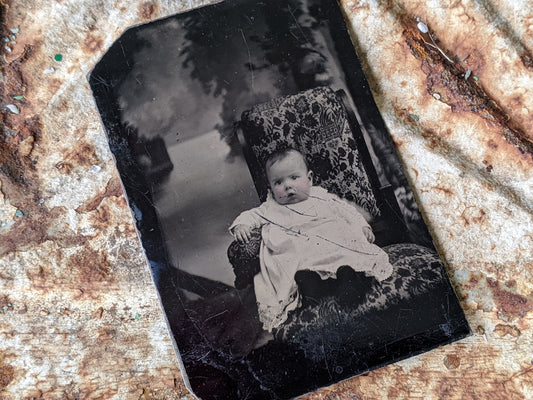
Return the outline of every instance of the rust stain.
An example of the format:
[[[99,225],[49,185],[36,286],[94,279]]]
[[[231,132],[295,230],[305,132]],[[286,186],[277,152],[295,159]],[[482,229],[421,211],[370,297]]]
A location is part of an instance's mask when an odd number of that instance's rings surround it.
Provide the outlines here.
[[[4,361],[4,357],[1,353],[0,356],[0,392],[6,388],[11,382],[14,378],[14,368],[10,365],[5,363]]]
[[[37,180],[35,176],[35,166],[38,161],[38,157],[33,155],[35,147],[39,145],[42,133],[42,125],[38,114],[30,115],[31,107],[26,98],[17,102],[20,113],[16,115],[3,108],[0,114],[0,179],[4,196],[25,215],[16,221],[15,229],[8,235],[0,233],[0,256],[14,251],[46,240],[46,232],[47,224],[43,221],[48,221],[51,216],[45,208],[38,206],[40,197]],[[13,102],[13,96],[26,96],[27,86],[27,81],[22,71],[23,64],[33,57],[35,49],[33,45],[25,44],[21,54],[8,63],[5,58],[1,58],[0,64],[3,74],[3,78],[0,82],[0,100],[4,105]],[[2,7],[9,7],[6,3],[2,2]],[[2,24],[2,29],[5,33],[6,27]],[[2,18],[6,15],[2,12]]]
[[[490,149],[494,150],[498,149],[498,144],[491,139],[491,140],[488,141],[487,144]]]
[[[487,160],[483,160],[483,164],[486,166],[485,169],[487,173],[488,173],[492,172],[493,168],[492,164]]]
[[[104,191],[100,192],[86,202],[81,206],[76,209],[76,212],[80,213],[93,211],[96,210],[103,200],[107,197],[120,197],[123,193],[122,188],[118,177],[115,177],[109,181]],[[107,216],[99,219],[103,222],[107,221]]]
[[[449,354],[451,355],[447,355],[444,359],[443,362],[445,366],[448,370],[457,369],[461,364],[461,359],[457,355]]]
[[[125,371],[122,375],[122,381],[129,385],[129,394],[126,398],[142,399],[143,390],[148,394],[152,393],[157,394],[156,387],[161,384],[161,392],[167,388],[168,397],[153,397],[154,399],[163,398],[171,400],[184,398],[174,396],[173,390],[179,392],[183,389],[183,393],[187,393],[182,384],[171,369],[163,368],[158,370],[138,365],[138,361],[133,357],[127,348],[143,349],[147,347],[151,340],[150,335],[146,330],[140,329],[129,334],[124,334],[123,324],[133,322],[121,319],[120,324],[115,323],[101,325],[95,335],[87,335],[80,338],[85,348],[92,348],[91,352],[84,353],[79,365],[79,373],[81,384],[78,389],[82,395],[78,398],[94,397],[94,392],[103,390],[98,377],[95,377],[95,371],[100,371],[102,364],[112,365],[115,371]],[[117,394],[117,386],[107,387],[100,397],[107,399]],[[117,346],[117,343],[122,343],[122,346]],[[153,377],[158,377],[157,381]]]
[[[110,210],[109,206],[105,205],[100,205],[90,216],[93,226],[98,227],[105,228],[109,223],[110,219],[112,215],[112,211]]]
[[[58,268],[50,268],[47,266],[40,265],[28,270],[26,274],[31,283],[31,289],[46,292],[57,287],[63,287],[65,291],[69,291],[73,293],[75,300],[79,300],[82,296],[97,299],[101,287],[97,284],[103,282],[110,283],[116,281],[110,272],[112,265],[108,258],[107,254],[101,251],[96,251],[85,245],[74,255],[64,261],[69,274],[58,272]],[[53,260],[53,264],[58,266],[63,264],[63,254],[60,248],[54,252],[50,252],[49,257]],[[99,308],[92,313],[93,318],[101,317],[104,311]],[[68,314],[70,310],[65,310],[64,313]]]
[[[113,279],[110,275],[111,267],[112,265],[104,251],[97,251],[85,246],[76,254],[68,260],[68,264],[71,269],[76,272],[81,281],[87,283],[101,282]]]
[[[466,393],[474,395],[472,399],[482,398],[502,400],[515,399],[524,399],[521,387],[521,383],[518,379],[509,381],[502,389],[502,381],[508,377],[506,370],[493,370],[494,360],[500,357],[498,348],[488,344],[480,344],[473,346],[469,344],[465,346],[459,345],[454,346],[461,357],[461,364],[465,364],[463,368],[448,369],[446,373],[438,373],[427,366],[423,362],[409,370],[409,375],[411,386],[407,386],[405,391],[400,394],[405,398],[464,399]],[[466,388],[472,388],[476,394],[468,392]],[[383,369],[382,375],[384,379],[387,370]],[[486,373],[488,368],[492,370],[490,374]],[[382,398],[378,394],[375,398]],[[476,360],[473,364],[470,360]],[[416,381],[416,386],[412,385]]]
[[[83,143],[78,144],[75,148],[66,154],[63,159],[60,163],[56,164],[56,168],[62,173],[66,174],[70,174],[74,167],[79,166],[89,166],[98,164],[100,160],[96,154],[95,150],[93,145],[86,142],[81,142]]]
[[[83,52],[91,54],[101,50],[103,46],[103,40],[99,37],[96,36],[92,34],[88,34],[85,39],[82,48]],[[94,31],[94,26],[93,29]]]
[[[435,45],[432,40],[416,28],[415,18],[405,15],[401,18],[405,28],[403,32],[406,42],[413,55],[421,61],[421,69],[426,75],[427,92],[451,107],[452,112],[473,112],[489,123],[499,128],[500,133],[508,143],[519,149],[522,154],[533,155],[533,142],[524,129],[506,113],[498,103],[485,91],[480,83],[473,78],[473,74],[468,74],[469,69],[457,61],[456,57],[452,55],[445,49],[438,47],[439,40],[432,35]]]
[[[107,343],[105,342],[110,342],[114,340],[115,339],[117,335],[117,331],[112,326],[108,325],[103,325],[97,329],[96,334],[99,342],[100,342],[105,345]]]
[[[466,286],[470,289],[471,289],[476,286],[479,282],[479,280],[481,277],[476,276],[472,274],[469,280],[468,285],[464,285]]]
[[[102,318],[104,311],[103,307],[99,307],[99,308],[92,312],[91,315],[92,318],[98,319]]]
[[[505,286],[509,288],[511,288],[516,287],[517,283],[515,279],[511,279],[506,282],[505,281]]]
[[[524,66],[528,69],[533,71],[533,58],[530,52],[526,51],[525,52],[521,54],[520,58]]]
[[[152,2],[145,2],[141,4],[140,5],[138,11],[139,16],[145,20],[148,20],[154,17],[158,10],[158,6],[156,3]]]
[[[505,337],[503,336],[509,335],[516,338],[520,336],[522,334],[521,333],[520,329],[511,325],[499,324],[497,325],[496,325],[493,332],[500,337]]]
[[[39,206],[38,196],[27,188],[25,191],[11,192],[11,203],[16,205],[23,212],[24,216],[17,219],[17,222],[8,233],[0,234],[0,258],[18,250],[28,249],[29,247],[43,243],[49,240],[53,240],[60,245],[66,247],[81,245],[86,243],[90,236],[81,236],[73,235],[71,230],[59,231],[48,231],[51,226],[57,227],[57,221],[61,220],[64,213],[64,207],[58,207],[50,210],[43,206]],[[30,198],[25,200],[18,197],[25,194]]]
[[[428,141],[430,149],[439,150],[443,152],[447,152],[448,150],[448,146],[445,142],[442,136],[435,132],[435,131],[431,129],[427,129],[422,133],[422,137]]]
[[[178,387],[178,388],[153,389],[147,388],[143,388],[139,400],[188,400],[194,398],[189,395],[186,389]]]
[[[488,286],[492,292],[494,300],[500,311],[500,319],[507,318],[516,318],[514,317],[522,318],[533,309],[533,301],[524,296],[517,294],[515,294],[501,288],[499,283],[497,280],[490,278],[485,278]]]
[[[488,218],[486,212],[481,208],[471,206],[465,208],[461,214],[460,218],[465,226],[468,226],[472,224],[482,224],[486,222]]]
[[[31,150],[26,150],[25,154],[21,154],[19,144],[30,137],[33,137],[34,143],[38,143],[41,136],[41,124],[38,115],[30,116],[25,115],[25,102],[16,105],[20,110],[20,114],[14,114],[5,109],[0,112],[0,177],[3,176],[13,183],[19,185],[23,184],[27,179],[25,176],[28,170],[32,169],[33,163],[30,157]],[[32,56],[33,52],[33,47],[27,44],[21,56],[7,64],[4,61],[0,66],[3,70],[4,79],[0,80],[0,101],[4,104],[8,104],[12,102],[13,96],[24,95],[26,91],[26,83],[22,73],[22,64]]]
[[[451,190],[451,189],[439,186],[435,186],[431,188],[433,189],[433,190],[441,192],[448,196],[453,196],[454,194],[453,190]]]
[[[48,85],[50,93],[54,93],[62,86],[63,82],[61,79],[55,77],[51,79],[50,79],[48,83]]]
[[[68,101],[64,99],[63,99],[56,105],[55,109],[60,113],[66,113],[69,109],[70,105]],[[69,71],[70,74],[73,71]]]

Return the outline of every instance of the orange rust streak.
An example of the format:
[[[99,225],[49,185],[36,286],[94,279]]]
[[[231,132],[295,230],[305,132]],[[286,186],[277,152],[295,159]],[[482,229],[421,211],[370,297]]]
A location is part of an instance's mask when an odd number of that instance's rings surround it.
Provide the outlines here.
[[[507,315],[520,318],[524,317],[529,312],[533,309],[533,302],[529,299],[527,297],[504,290],[500,288],[499,282],[491,278],[487,278],[487,283],[493,294],[494,300],[500,310]]]
[[[475,113],[490,123],[500,127],[500,133],[506,141],[516,147],[523,153],[533,155],[533,143],[531,139],[520,126],[507,115],[494,99],[489,96],[479,83],[474,80],[472,76],[467,77],[467,71],[457,62],[452,63],[437,48],[431,44],[431,40],[419,31],[404,17],[404,24],[406,28],[403,33],[407,44],[416,58],[422,61],[421,68],[427,77],[427,92],[432,95],[438,95],[438,99],[451,107],[453,112],[461,112],[466,111]],[[438,40],[433,36],[434,41],[438,44]],[[446,54],[450,54],[446,50],[442,50]]]
[[[88,212],[96,210],[103,200],[107,197],[112,197],[110,196],[118,197],[123,194],[122,188],[118,179],[115,177],[108,183],[104,191],[99,193],[87,202],[82,205],[75,210],[79,213]]]

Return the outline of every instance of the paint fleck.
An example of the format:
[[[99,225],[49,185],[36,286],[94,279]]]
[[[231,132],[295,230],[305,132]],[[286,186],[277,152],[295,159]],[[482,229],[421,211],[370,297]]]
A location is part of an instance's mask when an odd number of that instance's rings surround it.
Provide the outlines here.
[[[141,220],[142,222],[143,215],[142,211],[133,203],[132,202],[132,206],[134,213],[135,219],[140,222]]]
[[[480,79],[476,76],[473,76],[473,78],[476,82],[477,81]]]
[[[60,54],[55,54],[54,59],[55,61],[60,62],[63,60],[63,56]]]
[[[417,115],[411,114],[410,117],[416,122],[420,121],[419,120],[419,117]]]
[[[471,74],[471,70],[467,70],[465,74],[465,75],[464,79],[467,80],[469,79],[467,78],[469,78]]]
[[[438,93],[433,93],[433,97],[437,100],[440,100],[441,99],[441,95]]]
[[[13,96],[13,99],[18,100],[23,100],[24,98],[24,96],[20,95],[16,95],[18,96]]]
[[[419,23],[418,21],[417,28],[423,33],[428,33],[428,29],[427,25],[420,21]]]
[[[139,314],[135,314],[134,319],[137,320],[141,317],[140,316]]]
[[[20,30],[18,29],[20,28],[11,28],[10,31],[14,34],[18,34]]]
[[[97,165],[92,165],[92,166],[89,171],[94,174],[98,173],[99,171],[100,173],[101,167]]]
[[[10,104],[6,105],[6,107],[11,113],[15,114],[19,114],[20,112],[19,108],[15,105],[13,104]]]
[[[21,210],[17,210],[15,214],[16,217],[23,217],[24,215],[24,214]]]

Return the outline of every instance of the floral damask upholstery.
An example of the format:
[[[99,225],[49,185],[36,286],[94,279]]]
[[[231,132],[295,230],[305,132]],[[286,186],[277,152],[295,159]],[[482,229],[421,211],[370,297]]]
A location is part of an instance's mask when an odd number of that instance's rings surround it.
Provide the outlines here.
[[[248,145],[257,160],[257,164],[261,171],[256,175],[255,180],[264,180],[260,195],[263,201],[266,194],[266,181],[262,167],[270,154],[288,147],[297,149],[304,155],[314,175],[314,184],[322,187],[346,200],[353,201],[368,211],[372,215],[377,217],[380,213],[369,179],[364,167],[343,105],[333,90],[328,87],[318,87],[298,94],[274,99],[268,102],[257,105],[242,114],[241,126]]]

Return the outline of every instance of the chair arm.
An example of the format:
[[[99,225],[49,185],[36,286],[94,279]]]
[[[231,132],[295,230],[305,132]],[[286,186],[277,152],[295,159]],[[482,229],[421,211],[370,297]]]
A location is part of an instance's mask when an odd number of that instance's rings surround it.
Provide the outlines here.
[[[228,258],[233,268],[235,275],[235,287],[238,289],[242,289],[253,283],[253,277],[260,271],[259,252],[261,241],[261,229],[257,229],[252,232],[251,239],[248,243],[241,243],[235,240],[230,245],[227,252]]]

